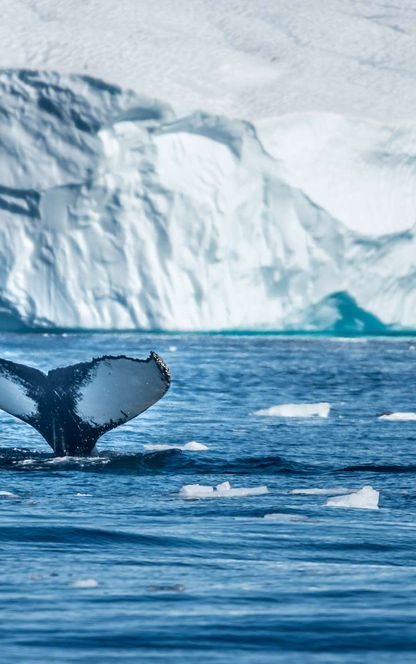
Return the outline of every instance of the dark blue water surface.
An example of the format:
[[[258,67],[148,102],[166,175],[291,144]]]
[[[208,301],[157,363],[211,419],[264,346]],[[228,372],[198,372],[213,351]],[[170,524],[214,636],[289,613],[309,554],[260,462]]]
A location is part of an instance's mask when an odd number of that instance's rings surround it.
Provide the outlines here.
[[[0,497],[0,542],[1,662],[198,662],[252,664],[267,662],[416,662],[416,453],[416,422],[389,422],[376,419],[382,411],[416,411],[415,367],[416,341],[409,339],[376,339],[284,338],[271,336],[22,335],[0,336],[0,356],[44,369],[62,366],[106,353],[145,357],[151,349],[158,351],[171,367],[174,382],[165,398],[141,417],[106,435],[99,443],[99,458],[54,460],[48,447],[34,430],[4,414],[0,421],[0,491],[12,492],[17,498]],[[380,491],[380,510],[325,508],[326,495],[291,495],[292,489],[340,486],[355,490],[369,484]],[[184,483],[216,484],[228,480],[235,487],[269,486],[267,495],[185,502],[177,494]],[[330,401],[330,418],[294,419],[252,416],[254,410],[278,404]],[[182,444],[194,439],[209,446],[206,452],[147,451],[144,444]],[[304,520],[264,520],[264,515],[273,512],[301,516]],[[95,587],[77,587],[79,581],[94,580]]]

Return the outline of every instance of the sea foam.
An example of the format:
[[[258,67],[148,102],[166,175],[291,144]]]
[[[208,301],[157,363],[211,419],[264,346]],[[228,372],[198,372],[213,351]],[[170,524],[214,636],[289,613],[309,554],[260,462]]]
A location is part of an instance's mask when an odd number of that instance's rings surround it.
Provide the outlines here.
[[[318,403],[298,404],[293,403],[283,404],[272,406],[268,408],[257,410],[253,414],[257,416],[286,417],[303,418],[316,417],[327,418],[330,411],[330,404],[326,402],[322,402]]]

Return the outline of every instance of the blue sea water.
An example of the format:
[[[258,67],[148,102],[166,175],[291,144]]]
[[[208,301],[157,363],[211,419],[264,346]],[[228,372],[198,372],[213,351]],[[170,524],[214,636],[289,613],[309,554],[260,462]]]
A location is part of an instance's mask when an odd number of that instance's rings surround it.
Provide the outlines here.
[[[56,459],[36,431],[2,413],[0,423],[0,491],[12,492],[17,498],[0,497],[0,661],[10,663],[208,662],[249,664],[307,662],[416,662],[416,457],[416,422],[389,422],[376,419],[381,412],[416,410],[415,370],[416,342],[408,338],[341,339],[263,336],[99,334],[60,335],[7,335],[0,336],[0,356],[44,369],[63,366],[106,353],[144,357],[154,349],[169,363],[173,376],[171,389],[161,402],[140,417],[101,438],[96,459]],[[342,487],[354,490],[368,484],[380,491],[380,510],[325,508],[326,495],[292,495],[292,489]],[[177,493],[185,483],[217,484],[226,480],[236,487],[269,486],[267,495],[185,502]],[[291,419],[252,416],[253,411],[277,404],[324,401],[332,404],[329,418]],[[208,445],[207,452],[147,451],[145,444],[182,445],[192,439]],[[266,521],[263,515],[276,512],[304,519]],[[95,581],[93,587],[76,587],[87,579]]]

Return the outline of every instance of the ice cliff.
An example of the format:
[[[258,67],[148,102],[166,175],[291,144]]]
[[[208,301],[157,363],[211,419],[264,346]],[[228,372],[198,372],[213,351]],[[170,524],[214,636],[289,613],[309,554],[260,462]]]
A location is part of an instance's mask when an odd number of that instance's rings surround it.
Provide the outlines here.
[[[325,330],[342,333],[416,328],[416,259],[415,244],[416,180],[416,126],[408,122],[388,125],[325,113],[290,114],[254,124],[200,112],[178,119],[167,105],[88,77],[10,70],[0,74],[0,255],[0,328],[143,329],[190,330]]]

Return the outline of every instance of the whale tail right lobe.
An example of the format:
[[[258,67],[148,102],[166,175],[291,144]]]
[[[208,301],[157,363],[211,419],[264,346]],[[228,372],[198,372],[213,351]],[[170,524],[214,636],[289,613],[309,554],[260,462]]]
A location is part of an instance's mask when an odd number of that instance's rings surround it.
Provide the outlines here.
[[[101,435],[137,416],[158,401],[168,390],[170,383],[170,373],[168,367],[158,355],[152,352],[146,360],[142,360],[121,356],[103,356],[87,362],[52,370],[46,374],[34,368],[0,359],[0,408],[29,424],[39,431],[57,455],[89,455]]]

